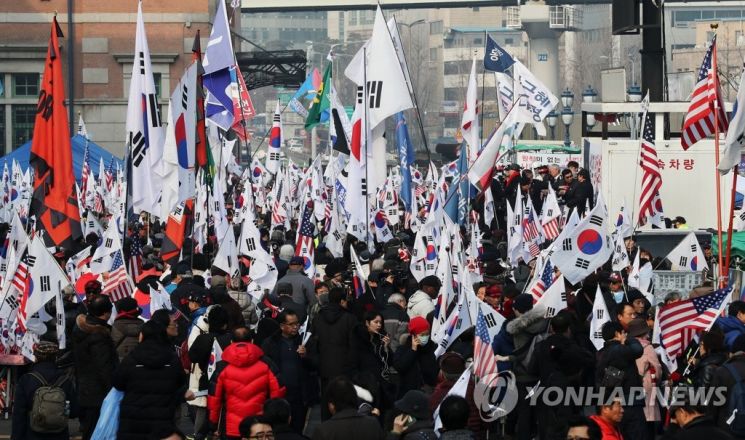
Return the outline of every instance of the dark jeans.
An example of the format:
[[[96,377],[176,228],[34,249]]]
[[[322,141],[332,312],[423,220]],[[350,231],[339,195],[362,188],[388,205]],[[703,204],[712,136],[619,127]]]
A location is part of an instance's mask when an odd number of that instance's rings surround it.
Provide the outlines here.
[[[533,440],[534,427],[536,426],[536,413],[535,408],[530,405],[530,399],[526,399],[528,393],[533,386],[535,386],[535,382],[525,383],[527,382],[517,382],[518,396],[518,402],[516,408],[512,411],[517,414],[517,418],[515,428],[515,438],[518,440]]]
[[[626,406],[624,409],[624,413],[619,427],[624,439],[639,440],[651,440],[649,436],[649,431],[647,427],[647,423],[645,418],[643,406]]]
[[[101,408],[100,407],[80,407],[79,414],[80,430],[82,434],[82,440],[89,440],[94,432],[97,422],[99,418]]]

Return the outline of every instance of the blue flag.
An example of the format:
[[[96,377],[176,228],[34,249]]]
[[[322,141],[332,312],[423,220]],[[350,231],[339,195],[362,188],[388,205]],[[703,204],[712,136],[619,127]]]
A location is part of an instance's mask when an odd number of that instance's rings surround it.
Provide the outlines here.
[[[468,204],[470,187],[467,177],[460,181],[460,177],[466,174],[468,169],[467,150],[467,146],[465,142],[461,146],[460,156],[457,162],[457,172],[454,174],[452,182],[448,189],[447,202],[445,206],[445,212],[453,222],[462,225],[466,224],[468,220]]]
[[[486,70],[498,72],[504,72],[515,63],[514,59],[487,34],[487,37],[484,60],[484,67]]]
[[[402,111],[395,114],[396,128],[396,133],[399,155],[401,175],[401,184],[400,195],[401,199],[404,203],[407,212],[412,212],[412,197],[411,174],[411,166],[414,162],[414,151],[409,136],[406,121]]]
[[[234,106],[231,91],[237,87],[237,80],[234,57],[229,25],[225,9],[224,2],[218,2],[218,8],[215,15],[212,29],[203,62],[204,73],[203,78],[203,86],[209,92],[206,98],[206,117],[225,130],[229,129],[233,124],[234,118]]]
[[[290,100],[289,105],[292,110],[306,119],[308,115],[308,111],[306,104],[314,99],[316,97],[318,84],[315,84],[315,78],[317,77],[320,83],[320,75],[315,67],[300,87]]]

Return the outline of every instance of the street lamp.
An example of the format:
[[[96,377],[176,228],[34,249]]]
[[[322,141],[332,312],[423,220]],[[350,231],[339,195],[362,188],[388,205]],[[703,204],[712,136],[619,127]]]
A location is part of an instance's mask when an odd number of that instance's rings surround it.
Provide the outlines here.
[[[638,122],[639,115],[635,112],[633,112],[628,115],[629,126],[630,130],[630,139],[638,139],[638,126],[639,120]],[[634,83],[627,89],[628,101],[636,103],[641,102],[642,96],[641,87]]]
[[[597,95],[597,91],[593,89],[589,84],[583,92],[583,102],[588,103],[595,102]],[[586,125],[589,131],[592,129],[596,122],[595,117],[593,113],[588,113],[586,116]]]
[[[555,110],[556,109],[552,109],[547,116],[547,123],[551,131],[551,140],[555,139],[555,128],[557,124],[558,120],[558,115]]]
[[[572,107],[573,103],[574,95],[568,88],[566,90],[561,93],[561,98],[562,106],[565,107]]]
[[[426,19],[419,19],[409,23],[397,22],[398,25],[408,28],[408,32],[407,51],[407,56],[411,56],[411,49],[412,31],[412,27],[417,25],[426,23]]]
[[[641,102],[642,96],[641,87],[634,83],[634,84],[630,86],[627,90],[628,100],[630,102]]]
[[[569,129],[573,121],[574,113],[570,107],[564,107],[561,114],[563,124],[565,125],[565,132],[564,145],[568,148],[571,144],[570,133]]]

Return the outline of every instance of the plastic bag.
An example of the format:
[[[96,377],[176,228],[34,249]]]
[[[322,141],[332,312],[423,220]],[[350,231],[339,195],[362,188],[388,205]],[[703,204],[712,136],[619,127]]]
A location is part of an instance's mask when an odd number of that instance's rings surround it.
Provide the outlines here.
[[[119,424],[120,405],[124,392],[112,387],[103,402],[99,418],[94,431],[90,440],[108,440],[116,438]]]

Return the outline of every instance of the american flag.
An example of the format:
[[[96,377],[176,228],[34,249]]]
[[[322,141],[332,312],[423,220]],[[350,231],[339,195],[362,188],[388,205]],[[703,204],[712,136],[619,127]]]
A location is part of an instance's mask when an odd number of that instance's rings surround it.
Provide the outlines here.
[[[715,133],[715,110],[718,114],[719,133],[724,132],[728,129],[728,121],[724,106],[724,102],[722,98],[721,89],[717,74],[716,51],[716,34],[706,52],[697,77],[697,81],[692,94],[690,106],[683,123],[683,132],[681,136],[681,145],[685,151],[700,140]]]
[[[17,290],[19,299],[20,297],[20,302],[17,313],[19,326],[25,330],[25,325],[27,317],[26,314],[26,304],[29,295],[27,291],[29,275],[30,275],[26,261],[27,255],[22,258],[22,259],[18,266],[13,278],[11,281],[12,286]]]
[[[106,190],[108,194],[112,191],[114,180],[114,169],[113,171],[114,163],[114,158],[112,157],[109,164],[108,168],[105,173]]]
[[[644,126],[642,135],[640,165],[643,172],[640,199],[639,224],[645,224],[645,218],[654,216],[656,211],[655,203],[655,199],[658,195],[662,184],[660,169],[654,141],[654,136],[652,124],[649,114],[645,113],[645,117],[643,122]],[[648,96],[644,99],[648,100]]]
[[[548,259],[543,266],[540,278],[536,280],[529,293],[534,297],[534,301],[538,301],[542,296],[548,287],[553,283],[554,279],[554,268],[552,263]]]
[[[561,217],[555,217],[546,223],[541,226],[543,226],[544,236],[546,240],[553,240],[560,235],[560,223]]]
[[[89,184],[89,180],[91,177],[91,169],[88,163],[88,158],[89,154],[87,144],[84,152],[83,163],[81,178],[81,184],[79,198],[80,206],[86,209],[89,208],[87,198],[88,200],[88,192],[90,191]]]
[[[313,264],[314,256],[314,244],[313,240],[314,234],[314,226],[313,222],[314,212],[314,202],[308,198],[304,208],[300,224],[296,245],[295,254],[302,257],[305,261],[304,265],[305,273],[312,277],[315,272]]]
[[[690,341],[695,331],[708,331],[716,319],[729,302],[732,288],[728,287],[703,296],[669,304],[661,307],[658,316],[661,342],[670,358],[674,358],[681,354]]]
[[[523,238],[525,242],[530,242],[539,237],[539,233],[533,213],[533,209],[528,209],[528,215],[524,216],[522,225],[523,227]]]
[[[497,361],[492,348],[491,340],[486,323],[486,320],[482,312],[481,307],[479,307],[475,328],[474,353],[474,373],[477,377],[482,378],[488,375],[497,373]]]
[[[135,230],[131,238],[130,249],[130,255],[128,263],[129,268],[129,272],[132,278],[133,279],[137,279],[141,271],[142,265],[142,252],[138,229]]]
[[[109,278],[106,280],[102,290],[103,294],[110,296],[111,301],[114,302],[126,297],[131,296],[134,290],[123,263],[123,258],[122,251],[118,250],[115,254],[109,274]]]

